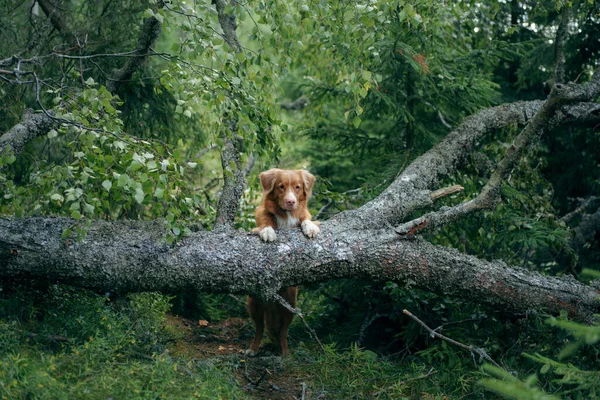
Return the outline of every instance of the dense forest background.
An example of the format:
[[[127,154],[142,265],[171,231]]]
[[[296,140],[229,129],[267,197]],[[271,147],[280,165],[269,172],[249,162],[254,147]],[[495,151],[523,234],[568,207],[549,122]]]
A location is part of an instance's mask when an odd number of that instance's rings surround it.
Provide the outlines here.
[[[600,61],[600,5],[595,1],[309,1],[148,1],[7,0],[0,3],[0,134],[0,213],[4,218],[69,217],[73,222],[63,236],[83,241],[94,220],[163,220],[166,244],[184,243],[190,233],[213,229],[228,212],[220,208],[226,195],[241,196],[234,227],[247,231],[254,227],[253,213],[262,195],[257,174],[268,168],[307,169],[318,177],[310,209],[319,221],[359,207],[380,195],[408,165],[446,137],[468,117],[488,110],[499,113],[503,105],[544,99],[570,82],[583,86],[597,78]],[[26,275],[0,281],[0,398],[329,398],[452,399],[456,398],[587,399],[600,397],[600,326],[595,315],[583,321],[565,310],[555,314],[541,309],[515,312],[463,297],[450,296],[395,282],[347,279],[302,285],[299,302],[307,326],[297,317],[290,331],[290,355],[283,359],[267,348],[257,359],[243,355],[254,329],[246,314],[243,295],[179,292],[103,293],[60,283],[60,278],[30,279]],[[469,214],[422,234],[427,241],[487,260],[501,259],[511,266],[592,284],[600,275],[600,114],[597,108],[550,129],[532,143],[499,187],[500,200],[492,208]],[[462,190],[440,200],[426,212],[477,198],[524,126],[517,121],[487,132],[474,151],[461,155],[462,167],[448,173],[439,186],[462,185]],[[435,336],[403,312],[405,308],[437,332],[472,348],[466,349]]]

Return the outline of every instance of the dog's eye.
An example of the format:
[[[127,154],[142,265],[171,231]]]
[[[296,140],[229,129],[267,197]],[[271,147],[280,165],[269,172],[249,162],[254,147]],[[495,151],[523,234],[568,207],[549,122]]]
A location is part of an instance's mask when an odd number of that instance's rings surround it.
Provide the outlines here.
[[[296,189],[300,189],[300,186],[298,185],[296,185]]]
[[[280,189],[284,189],[284,185],[282,183],[279,187]]]

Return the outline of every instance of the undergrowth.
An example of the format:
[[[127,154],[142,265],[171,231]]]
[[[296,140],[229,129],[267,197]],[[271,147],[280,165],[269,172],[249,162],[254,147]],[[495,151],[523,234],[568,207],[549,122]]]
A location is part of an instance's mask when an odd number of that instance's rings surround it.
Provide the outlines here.
[[[518,316],[493,311],[415,290],[406,290],[393,285],[362,284],[352,280],[302,288],[299,305],[326,346],[323,350],[312,340],[299,319],[295,318],[290,331],[291,355],[282,360],[271,356],[265,337],[262,358],[245,358],[243,349],[253,335],[253,325],[245,315],[243,299],[225,295],[196,295],[183,299],[152,293],[140,293],[116,298],[58,284],[36,289],[4,285],[0,291],[0,398],[5,399],[161,399],[217,398],[322,399],[486,399],[505,398],[528,399],[596,399],[600,376],[597,366],[600,332],[598,326],[585,326],[569,321],[566,314],[550,319],[543,316]],[[483,348],[506,369],[488,368],[478,356],[428,335],[414,322],[397,311],[405,306],[433,328],[461,342]],[[197,307],[188,319],[172,314],[173,305],[182,310],[194,300]]]
[[[221,398],[225,399],[244,398],[243,393],[229,371],[188,363],[184,360],[173,359],[166,351],[169,343],[178,338],[179,332],[165,323],[165,314],[170,308],[169,297],[153,293],[133,294],[113,302],[109,297],[61,286],[51,286],[38,290],[19,289],[3,295],[0,304],[0,398],[13,399],[96,399]]]

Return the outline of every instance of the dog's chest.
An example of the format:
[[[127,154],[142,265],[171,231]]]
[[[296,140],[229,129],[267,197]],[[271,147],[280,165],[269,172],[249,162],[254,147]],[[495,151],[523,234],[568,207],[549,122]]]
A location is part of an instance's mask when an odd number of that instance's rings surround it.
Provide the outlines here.
[[[291,212],[287,211],[286,213],[286,217],[282,218],[277,215],[276,216],[278,229],[290,229],[294,228],[298,226],[299,220],[296,218],[292,217]]]

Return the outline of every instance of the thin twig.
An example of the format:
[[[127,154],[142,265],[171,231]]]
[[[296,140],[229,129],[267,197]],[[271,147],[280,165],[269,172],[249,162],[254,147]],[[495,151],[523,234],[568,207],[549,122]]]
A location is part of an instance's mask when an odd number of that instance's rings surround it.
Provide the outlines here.
[[[446,323],[443,324],[432,330],[436,332],[441,330],[445,327],[450,325],[454,325],[463,323],[468,322],[477,321],[480,319],[476,318],[468,318],[470,319],[466,319],[458,321],[453,321]]]
[[[281,305],[301,319],[310,335],[319,345],[324,352],[325,348],[324,346],[316,334],[316,332],[309,326],[304,317],[300,309],[292,307],[283,297],[276,293],[275,298]]]
[[[453,185],[453,186],[442,188],[432,192],[430,196],[432,200],[436,200],[446,196],[465,190],[463,189],[465,188],[460,185]]]
[[[218,147],[217,146],[216,144],[213,144],[199,151],[198,152],[195,157],[197,159],[201,158],[205,154],[211,150],[212,150]]]
[[[411,318],[421,325],[424,329],[428,331],[432,337],[436,337],[469,351],[473,354],[476,353],[491,363],[498,368],[504,369],[490,357],[483,348],[478,348],[471,345],[466,345],[450,338],[439,333],[433,330],[417,317],[404,308],[403,313]]]

